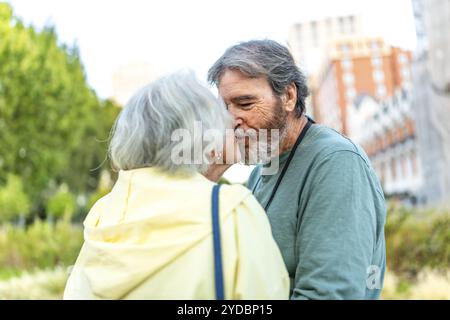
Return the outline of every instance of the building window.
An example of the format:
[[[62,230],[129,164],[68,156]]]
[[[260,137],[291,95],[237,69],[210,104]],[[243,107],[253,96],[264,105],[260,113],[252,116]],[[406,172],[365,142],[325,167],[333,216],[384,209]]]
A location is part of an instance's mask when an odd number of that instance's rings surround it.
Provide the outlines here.
[[[350,16],[349,19],[350,29],[350,33],[354,34],[355,32],[356,34],[355,22],[355,18],[354,16]]]
[[[349,101],[353,100],[356,96],[356,90],[353,88],[349,88],[346,92],[346,96]]]
[[[375,70],[373,73],[373,77],[375,81],[375,82],[380,83],[378,82],[383,82],[385,78],[384,76],[384,72],[381,70]]]
[[[412,172],[413,176],[416,176],[418,171],[418,167],[416,155],[416,153],[413,149],[413,151],[411,151],[410,156],[412,168]]]
[[[403,137],[406,139],[410,137],[409,129],[408,128],[406,124],[402,129],[403,133]]]
[[[385,183],[386,169],[386,167],[385,162],[382,162],[380,166],[380,178],[382,185]]]
[[[398,59],[399,63],[403,65],[407,63],[408,59],[406,55],[403,53],[401,53],[398,57]]]
[[[378,57],[373,57],[371,61],[373,66],[378,68],[382,68],[383,64],[382,58]]]
[[[386,135],[387,135],[387,147],[388,147],[392,146],[394,142],[393,135],[392,131],[388,131]]]
[[[406,123],[406,127],[408,131],[408,136],[413,136],[414,134],[414,125],[412,121],[410,120],[409,119]]]
[[[343,78],[344,82],[348,87],[348,85],[352,85],[353,84],[355,79],[354,80],[354,75],[351,73],[344,73]]]
[[[391,161],[391,175],[393,180],[395,180],[397,175],[396,164],[395,158],[392,158]]]
[[[401,72],[402,72],[402,76],[404,80],[409,80],[410,78],[410,72],[408,68],[404,67]]]
[[[404,100],[408,99],[409,95],[408,91],[406,90],[404,89],[406,88],[402,88],[401,92],[402,96],[402,97]]]
[[[380,49],[379,42],[377,41],[372,41],[371,45],[371,49],[374,51],[378,51]]]
[[[350,59],[345,59],[341,61],[343,62],[342,63],[343,69],[348,71],[348,70],[352,69],[353,63],[352,65],[352,60]]]
[[[383,85],[378,85],[376,91],[377,89],[377,95],[380,97],[385,97],[387,95],[387,91],[385,86]]]
[[[340,47],[342,54],[349,54],[350,52],[350,46],[347,44],[342,44]]]
[[[407,159],[405,155],[402,155],[400,159],[401,163],[400,162],[401,168],[401,172],[402,178],[408,177],[407,176]]]
[[[406,140],[408,137],[408,132],[407,128],[403,126],[404,127],[400,127],[399,129],[402,140]]]
[[[344,34],[345,32],[345,21],[343,17],[339,17],[338,21],[339,25],[339,29],[341,34]]]

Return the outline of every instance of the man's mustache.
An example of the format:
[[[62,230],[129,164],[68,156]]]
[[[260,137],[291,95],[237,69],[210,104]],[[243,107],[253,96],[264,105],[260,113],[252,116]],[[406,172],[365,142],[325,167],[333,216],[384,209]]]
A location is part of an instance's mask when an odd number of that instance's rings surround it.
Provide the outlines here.
[[[274,131],[280,131],[279,129],[267,128],[261,128],[257,129],[251,128],[247,129],[243,129],[238,126],[237,126],[233,129],[234,131],[236,139],[237,138],[250,137],[250,138],[254,137],[258,137],[262,133],[269,134],[269,135]]]

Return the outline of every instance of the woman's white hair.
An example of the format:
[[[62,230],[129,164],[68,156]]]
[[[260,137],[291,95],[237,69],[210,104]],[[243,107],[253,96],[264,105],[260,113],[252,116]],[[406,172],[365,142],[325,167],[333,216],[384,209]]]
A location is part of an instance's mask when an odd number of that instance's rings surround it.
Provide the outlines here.
[[[209,165],[203,161],[199,163],[188,163],[176,164],[172,159],[173,148],[180,142],[172,141],[171,136],[178,129],[185,129],[191,135],[190,150],[194,150],[194,144],[203,146],[202,138],[205,131],[210,129],[221,130],[225,136],[225,129],[231,128],[231,119],[223,103],[215,97],[209,89],[200,83],[193,72],[188,70],[179,72],[163,77],[139,90],[129,101],[118,117],[112,130],[112,136],[109,148],[109,154],[114,168],[121,170],[128,170],[146,167],[157,167],[166,171],[185,169],[189,171],[205,172]],[[200,137],[194,135],[195,125],[201,122],[202,133]],[[202,157],[208,151],[202,148]]]

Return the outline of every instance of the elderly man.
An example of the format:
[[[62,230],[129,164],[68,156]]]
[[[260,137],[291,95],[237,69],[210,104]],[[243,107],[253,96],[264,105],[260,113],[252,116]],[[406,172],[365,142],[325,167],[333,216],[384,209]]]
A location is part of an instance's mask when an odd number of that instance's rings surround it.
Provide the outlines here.
[[[267,163],[256,167],[249,178],[248,187],[265,209],[270,221],[273,235],[280,249],[291,280],[291,299],[378,299],[382,287],[385,268],[385,250],[384,229],[386,213],[384,195],[378,179],[364,151],[347,138],[335,131],[315,123],[305,115],[305,100],[308,94],[305,78],[299,70],[287,48],[271,40],[243,42],[229,48],[210,69],[208,75],[209,82],[216,85],[230,113],[234,116],[235,128],[245,130],[276,129],[280,131],[279,171],[272,175],[262,175],[262,169]]]

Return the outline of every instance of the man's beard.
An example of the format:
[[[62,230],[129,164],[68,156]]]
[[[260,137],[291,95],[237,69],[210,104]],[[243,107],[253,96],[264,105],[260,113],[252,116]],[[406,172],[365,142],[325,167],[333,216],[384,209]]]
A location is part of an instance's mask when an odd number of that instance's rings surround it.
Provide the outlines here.
[[[245,155],[244,162],[247,165],[262,163],[264,164],[270,162],[272,158],[279,155],[280,146],[287,134],[287,126],[286,121],[288,116],[287,112],[283,109],[281,100],[277,99],[276,103],[270,118],[257,131],[255,136],[246,136],[243,141],[241,147],[244,146],[244,150],[243,154]]]

